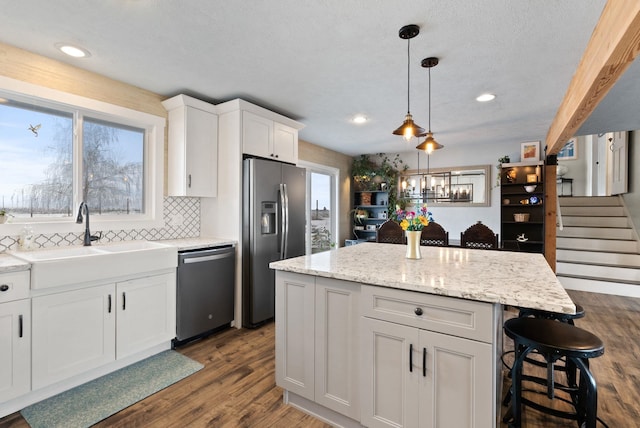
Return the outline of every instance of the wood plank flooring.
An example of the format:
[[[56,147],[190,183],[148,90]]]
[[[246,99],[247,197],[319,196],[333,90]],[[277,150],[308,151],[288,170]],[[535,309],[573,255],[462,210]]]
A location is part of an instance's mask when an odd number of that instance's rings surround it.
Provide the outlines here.
[[[147,398],[99,423],[95,427],[283,427],[325,428],[329,426],[316,419],[282,403],[282,390],[274,384],[274,325],[270,324],[256,330],[240,330],[230,329],[208,338],[180,348],[180,352],[206,365],[200,372]],[[584,307],[587,315],[584,319],[578,320],[577,325],[590,331],[602,338],[605,343],[605,355],[592,361],[591,366],[598,384],[599,404],[598,415],[612,428],[629,428],[640,427],[640,329],[640,299],[636,299],[572,291],[568,291],[573,299]],[[576,427],[576,423],[546,416],[532,409],[526,408],[522,428]],[[0,428],[28,428],[26,421],[16,413],[0,419]]]

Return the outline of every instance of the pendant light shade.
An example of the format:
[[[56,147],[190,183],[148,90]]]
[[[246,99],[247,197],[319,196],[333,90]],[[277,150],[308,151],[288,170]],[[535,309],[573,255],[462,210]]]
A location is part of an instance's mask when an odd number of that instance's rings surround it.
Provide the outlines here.
[[[429,98],[428,100],[429,104],[428,127],[428,132],[418,136],[426,136],[425,140],[418,145],[415,149],[423,150],[429,154],[435,150],[443,148],[444,146],[440,144],[435,140],[431,131],[431,68],[436,66],[439,62],[438,58],[434,57],[424,58],[421,63],[422,67],[428,68],[429,74],[428,94]]]
[[[410,40],[419,34],[419,26],[415,25],[408,25],[403,27],[399,31],[399,37],[407,40],[407,112],[403,124],[392,132],[395,135],[402,135],[408,142],[413,136],[417,136],[423,134],[425,130],[413,122],[413,118],[410,112]]]

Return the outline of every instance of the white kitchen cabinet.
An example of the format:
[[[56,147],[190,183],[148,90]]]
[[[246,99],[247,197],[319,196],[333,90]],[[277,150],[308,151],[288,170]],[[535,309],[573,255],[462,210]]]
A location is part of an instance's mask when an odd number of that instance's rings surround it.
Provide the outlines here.
[[[494,324],[492,305],[479,302],[380,287],[362,286],[363,324],[362,331],[362,395],[362,424],[371,427],[418,427],[425,428],[494,426],[495,422],[495,397],[491,394],[495,372],[486,368],[495,367],[491,339]]]
[[[115,360],[115,316],[116,306],[115,283],[35,297],[32,300],[33,329],[32,358],[32,381],[34,390],[100,366]]]
[[[116,355],[119,359],[143,350],[162,342],[172,340],[175,336],[176,305],[175,274],[163,274],[117,283],[116,344]]]
[[[215,106],[185,95],[179,95],[162,102],[169,113],[168,138],[168,180],[167,195],[172,196],[211,197],[217,196],[218,133],[218,117],[215,110]]]
[[[357,420],[360,416],[359,387],[359,344],[358,340],[360,320],[359,284],[290,273],[278,272],[276,280],[276,311],[277,315],[276,332],[276,383],[283,388],[341,414]]]
[[[276,332],[276,384],[283,388],[310,400],[314,399],[315,390],[314,381],[315,377],[314,370],[315,358],[314,345],[315,318],[314,314],[315,282],[313,277],[288,273],[282,273],[278,272],[276,276]]]
[[[29,298],[0,304],[0,403],[29,392],[31,387],[31,372],[30,368],[31,358],[31,307]],[[4,283],[0,274],[0,286]]]
[[[295,164],[298,159],[298,130],[294,128],[248,111],[242,111],[242,131],[243,153]]]
[[[33,389],[40,388],[129,356],[169,341],[175,337],[175,273],[166,273],[88,287],[75,290],[33,297],[33,358],[32,367]]]
[[[344,415],[356,420],[360,419],[360,389],[359,385],[360,373],[360,345],[358,340],[360,333],[360,284],[318,277],[316,279],[315,294],[315,402]]]

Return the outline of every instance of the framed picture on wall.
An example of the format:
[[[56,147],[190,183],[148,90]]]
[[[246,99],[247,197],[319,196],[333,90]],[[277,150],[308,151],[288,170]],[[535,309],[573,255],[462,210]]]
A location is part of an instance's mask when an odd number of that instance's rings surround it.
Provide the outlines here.
[[[521,162],[535,162],[539,161],[540,157],[540,141],[536,141],[534,142],[529,142],[521,143]]]
[[[575,137],[568,141],[558,153],[556,158],[559,160],[573,160],[577,159],[577,138]]]

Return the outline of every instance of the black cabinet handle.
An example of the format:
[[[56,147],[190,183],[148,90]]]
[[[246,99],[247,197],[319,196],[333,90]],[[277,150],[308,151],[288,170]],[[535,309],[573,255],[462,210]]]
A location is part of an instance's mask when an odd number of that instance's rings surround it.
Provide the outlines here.
[[[426,362],[427,352],[426,348],[423,348],[423,359],[422,363],[423,367],[423,377],[426,377],[426,370],[427,372],[426,366]]]
[[[23,336],[23,315],[19,315],[19,337],[22,338]]]
[[[424,315],[423,314],[423,309],[421,307],[417,307],[414,311],[414,313],[418,316]]]
[[[410,344],[409,353],[409,371],[412,372],[413,366],[412,356],[413,352],[413,346],[414,345]]]
[[[188,176],[188,188],[191,188],[192,182],[192,177],[190,173]]]
[[[112,297],[110,293],[108,296],[108,313],[111,313],[112,309]]]
[[[123,305],[122,303],[122,310],[126,310],[126,295],[124,291],[122,294]]]
[[[0,286],[0,292],[4,292],[9,290],[9,286],[7,284],[3,284],[1,285]]]

